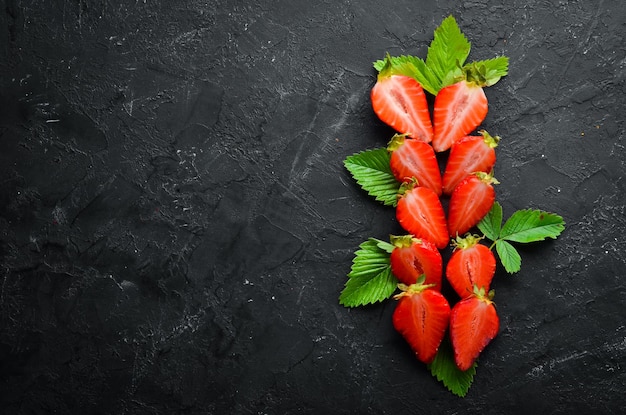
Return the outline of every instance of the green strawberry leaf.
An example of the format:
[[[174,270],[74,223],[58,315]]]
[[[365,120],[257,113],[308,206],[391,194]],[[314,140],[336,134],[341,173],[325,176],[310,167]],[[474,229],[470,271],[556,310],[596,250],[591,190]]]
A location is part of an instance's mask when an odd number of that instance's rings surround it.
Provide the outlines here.
[[[417,80],[425,90],[434,95],[436,94],[440,87],[440,81],[437,77],[426,64],[423,59],[415,56],[407,55],[391,57],[388,56],[384,59],[378,60],[374,62],[374,68],[379,72],[384,70],[393,75],[402,75],[411,77]]]
[[[392,243],[380,240],[374,238],[370,238],[370,240],[374,241],[377,243],[377,247],[381,250],[388,253],[388,254],[392,254],[391,253],[395,247]]]
[[[374,68],[379,72],[383,71],[383,69],[390,70],[389,75],[403,75],[413,77],[416,75],[416,67],[420,64],[417,62],[424,62],[421,58],[414,56],[408,55],[392,56],[388,55],[383,59],[378,60],[373,63]]]
[[[427,92],[436,96],[440,89],[455,82],[462,73],[461,69],[469,54],[471,45],[459,28],[453,16],[448,16],[434,32],[434,37],[428,49],[426,60],[413,56],[399,56],[390,58],[391,63],[390,74],[410,76],[417,80]],[[374,61],[374,68],[379,72],[385,68],[386,59]]]
[[[431,70],[438,82],[434,96],[441,88],[453,83],[456,76],[460,74],[460,70],[470,53],[471,44],[459,28],[453,16],[447,16],[434,32],[434,37],[428,49],[425,65]]]
[[[375,197],[376,200],[387,206],[395,206],[397,202],[397,196],[400,184],[395,178],[390,167],[390,155],[386,148],[380,148],[376,149],[363,151],[348,157],[344,161],[344,165],[359,185],[371,196]]]
[[[515,212],[504,224],[500,232],[500,238],[506,240],[514,242],[526,243],[540,241],[544,240],[548,238],[556,239],[564,229],[565,225],[562,217],[556,214],[532,209],[526,209]]]
[[[521,257],[516,249],[508,242],[504,240],[497,240],[495,243],[496,250],[502,264],[507,272],[511,274],[518,272],[521,268]]]
[[[339,300],[340,304],[347,307],[353,307],[371,304],[382,301],[389,298],[397,288],[398,281],[391,271],[390,256],[385,247],[383,250],[379,245],[382,241],[372,238],[358,246],[360,249],[356,251],[351,270],[344,288],[340,295]]]
[[[499,238],[500,234],[502,219],[502,208],[500,204],[496,201],[489,212],[477,225],[480,231],[488,238],[493,241],[495,241]]]
[[[438,381],[442,382],[447,389],[454,394],[460,397],[465,397],[473,381],[473,378],[476,372],[477,363],[474,363],[471,368],[466,371],[461,371],[456,365],[454,361],[454,353],[450,342],[447,335],[442,342],[433,362],[427,365],[431,373]]]
[[[501,56],[486,60],[472,62],[465,65],[463,69],[466,74],[474,80],[481,80],[477,82],[482,86],[491,86],[498,82],[500,79],[508,74],[508,57],[504,56]]]
[[[562,217],[553,213],[533,209],[517,210],[502,226],[502,206],[496,201],[491,210],[477,225],[479,229],[486,237],[494,242],[491,247],[495,247],[501,262],[507,272],[512,273],[518,272],[521,267],[521,258],[519,253],[510,242],[527,243],[539,241],[549,238],[556,239],[564,229],[565,225]]]

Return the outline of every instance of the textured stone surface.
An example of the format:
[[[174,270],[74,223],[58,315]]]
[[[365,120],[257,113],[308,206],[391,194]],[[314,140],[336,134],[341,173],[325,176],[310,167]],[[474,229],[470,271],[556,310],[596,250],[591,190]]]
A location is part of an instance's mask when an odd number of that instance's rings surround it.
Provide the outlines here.
[[[78,413],[119,414],[272,414],[553,413],[618,413],[626,381],[625,267],[625,147],[626,10],[620,1],[397,1],[392,9],[377,1],[110,1],[94,0],[66,1],[4,0],[0,16],[0,405],[10,414]],[[497,165],[498,197],[506,215],[529,206],[561,213],[569,226],[559,239],[522,249],[522,271],[513,277],[500,270],[494,284],[503,329],[481,358],[474,384],[465,400],[451,395],[417,362],[391,325],[392,302],[350,311],[337,304],[356,246],[371,236],[382,238],[398,230],[392,211],[374,202],[357,187],[341,163],[351,153],[384,145],[392,133],[373,116],[368,94],[376,78],[371,62],[388,53],[424,55],[435,27],[451,13],[473,45],[471,60],[504,54],[510,57],[510,75],[487,91],[491,109],[483,128],[502,137]]]

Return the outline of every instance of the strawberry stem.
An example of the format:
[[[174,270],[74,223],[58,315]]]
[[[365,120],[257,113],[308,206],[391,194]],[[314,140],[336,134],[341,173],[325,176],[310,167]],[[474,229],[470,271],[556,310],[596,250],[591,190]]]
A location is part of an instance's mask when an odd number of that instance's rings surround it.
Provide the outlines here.
[[[386,149],[390,152],[392,152],[396,150],[402,146],[406,140],[407,134],[400,134],[396,133],[391,139],[388,144]]]
[[[485,144],[486,144],[491,148],[495,148],[499,145],[500,137],[496,135],[497,136],[494,136],[490,135],[485,129],[478,131],[483,137],[484,139]]]
[[[480,172],[475,172],[474,174],[483,182],[487,184],[497,184],[501,183],[490,173]]]
[[[384,65],[380,71],[379,72],[377,79],[380,80],[387,78],[393,75],[392,68],[393,68],[392,59],[389,53],[387,51],[386,57],[385,55]]]
[[[461,249],[467,249],[477,244],[480,240],[484,238],[484,235],[482,236],[467,233],[465,237],[461,237],[457,236],[452,242],[452,247],[453,245],[454,250]]]
[[[390,242],[394,247],[401,248],[406,248],[411,246],[413,242],[417,240],[414,236],[409,234],[410,235],[395,236],[397,235],[390,235]]]
[[[433,283],[429,284],[424,284],[426,276],[425,274],[421,274],[417,281],[413,284],[408,285],[403,283],[399,283],[397,287],[402,291],[392,297],[397,300],[405,296],[410,295],[417,294],[427,289],[432,288],[437,285]]]

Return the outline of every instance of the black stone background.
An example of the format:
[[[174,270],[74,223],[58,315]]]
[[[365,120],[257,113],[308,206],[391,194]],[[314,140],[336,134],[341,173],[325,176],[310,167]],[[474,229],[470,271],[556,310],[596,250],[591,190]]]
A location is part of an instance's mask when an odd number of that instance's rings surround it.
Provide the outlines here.
[[[555,414],[619,413],[624,400],[626,355],[625,298],[625,145],[626,9],[620,0],[400,1],[223,0],[219,1],[89,0],[62,1],[4,0],[0,12],[0,406],[6,414],[298,414],[530,413]],[[506,216],[523,207],[539,208],[562,214],[568,226],[559,239],[521,248],[522,271],[511,277],[500,268],[493,285],[501,321],[501,333],[482,355],[473,386],[464,400],[449,393],[414,357],[391,325],[393,301],[349,311],[337,303],[356,247],[370,236],[381,238],[400,232],[392,211],[361,192],[342,165],[345,156],[385,145],[392,133],[373,116],[368,96],[376,76],[371,63],[386,53],[425,55],[434,28],[451,13],[472,43],[471,61],[506,54],[510,59],[510,74],[487,91],[491,110],[482,127],[502,137],[496,170],[498,198]]]

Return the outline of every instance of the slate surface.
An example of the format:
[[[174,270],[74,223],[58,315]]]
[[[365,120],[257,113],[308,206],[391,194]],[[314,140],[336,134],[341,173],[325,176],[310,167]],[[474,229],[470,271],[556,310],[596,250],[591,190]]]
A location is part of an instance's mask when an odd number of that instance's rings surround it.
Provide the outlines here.
[[[626,9],[621,1],[397,1],[393,7],[374,1],[95,1],[4,0],[0,16],[0,404],[6,414],[274,414],[551,413],[620,413],[626,379],[624,163]],[[373,201],[357,187],[341,163],[350,153],[385,145],[392,132],[375,118],[367,97],[376,77],[371,63],[386,53],[424,56],[435,26],[452,13],[473,45],[471,60],[509,55],[510,75],[487,90],[491,110],[482,127],[502,137],[497,164],[498,196],[506,215],[528,206],[560,213],[569,225],[559,239],[522,249],[522,270],[512,277],[500,270],[494,282],[502,327],[499,335],[483,354],[473,386],[465,399],[454,397],[417,362],[391,325],[392,302],[348,311],[337,303],[356,247],[370,236],[382,238],[399,231],[391,210]]]

